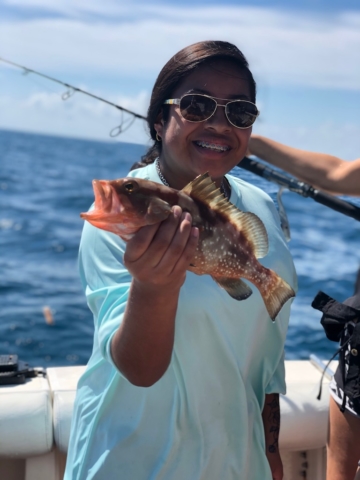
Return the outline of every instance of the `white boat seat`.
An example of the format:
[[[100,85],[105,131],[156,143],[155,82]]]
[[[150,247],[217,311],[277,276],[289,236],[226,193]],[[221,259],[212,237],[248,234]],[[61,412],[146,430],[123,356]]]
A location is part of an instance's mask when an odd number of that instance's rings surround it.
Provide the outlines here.
[[[85,366],[74,366],[70,367],[65,367],[47,368],[47,376],[53,396],[53,414],[54,440],[56,445],[60,451],[66,453],[68,448],[70,433],[71,421],[76,391],[78,381],[81,375],[85,371]]]
[[[309,361],[286,361],[287,396],[281,396],[280,403],[281,413],[280,450],[286,451],[306,450],[320,448],[326,445],[328,422],[328,409],[329,395],[327,385],[329,381],[325,379],[323,383],[323,392],[320,402],[316,398],[319,389],[320,373]],[[66,454],[68,446],[72,413],[78,379],[85,369],[82,365],[81,367],[69,367],[47,368],[48,378],[53,395],[53,408],[54,438],[56,446]]]
[[[47,379],[40,376],[28,379],[25,384],[19,385],[0,385],[0,456],[7,456],[23,458],[47,453],[52,449],[53,443],[52,402],[50,389]]]
[[[320,448],[326,445],[328,425],[329,390],[328,388],[329,380],[325,378],[323,382],[321,400],[317,400],[319,389],[321,374],[309,361],[286,361],[285,366],[286,370],[287,392],[286,396],[281,396],[280,404],[281,416],[281,423],[279,445],[281,450],[294,451],[308,450]],[[331,366],[333,370],[338,362],[335,362]]]

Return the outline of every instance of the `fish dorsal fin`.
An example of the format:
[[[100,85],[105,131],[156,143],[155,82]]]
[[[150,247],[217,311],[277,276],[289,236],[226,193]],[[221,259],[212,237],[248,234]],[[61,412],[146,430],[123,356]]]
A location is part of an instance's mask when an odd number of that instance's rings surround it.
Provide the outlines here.
[[[203,184],[203,187],[207,187],[213,184],[216,189],[216,186],[210,177],[208,172],[198,176],[184,187],[181,191],[185,193],[190,196],[194,188],[196,189],[199,185]]]
[[[195,199],[207,204],[209,208],[220,214],[228,216],[230,222],[240,231],[245,235],[247,239],[252,245],[255,257],[260,258],[264,257],[268,252],[268,236],[264,224],[258,216],[250,212],[244,212],[240,210],[226,199],[220,190],[215,184],[207,172],[197,177],[182,189],[183,192]]]

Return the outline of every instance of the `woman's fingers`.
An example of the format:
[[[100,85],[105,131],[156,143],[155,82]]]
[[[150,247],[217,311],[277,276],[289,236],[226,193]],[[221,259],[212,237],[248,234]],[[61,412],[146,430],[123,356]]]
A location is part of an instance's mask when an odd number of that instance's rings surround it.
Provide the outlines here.
[[[186,235],[187,225],[190,221],[190,229],[191,227],[191,216],[187,213],[182,213],[181,209],[178,211],[174,212],[174,217],[163,223],[163,224],[156,233],[153,241],[144,255],[149,263],[153,268],[158,266],[165,269],[165,271],[171,271],[175,256],[176,260],[183,250],[183,240]],[[163,261],[164,257],[166,258],[166,262]],[[186,216],[186,221],[183,220]]]
[[[137,261],[144,256],[151,256],[151,252],[154,254],[161,255],[161,250],[166,250],[178,226],[182,211],[179,206],[174,206],[172,211],[167,220],[153,225],[142,227],[127,244],[126,251],[124,257],[125,263],[132,263]],[[151,264],[157,263],[156,259],[152,259]],[[153,244],[156,237],[155,246]]]
[[[177,272],[182,273],[187,269],[193,256],[194,255],[198,239],[198,229],[192,226],[192,219],[190,213],[183,213],[180,220],[179,226],[168,247],[168,248],[160,260],[158,267],[165,270],[168,274]]]
[[[170,217],[155,228],[143,227],[128,243],[124,259],[125,264],[134,277],[144,280],[149,279],[153,282],[162,281],[170,275],[179,276],[183,276],[194,255],[198,240],[198,229],[192,226],[192,219],[190,214],[185,212],[182,214],[181,207],[175,206]]]

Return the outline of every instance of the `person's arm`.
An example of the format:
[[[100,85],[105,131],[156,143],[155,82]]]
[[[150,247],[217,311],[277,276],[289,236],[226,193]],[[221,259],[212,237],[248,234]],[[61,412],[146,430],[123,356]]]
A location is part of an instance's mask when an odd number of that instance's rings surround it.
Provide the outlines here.
[[[330,192],[334,194],[360,196],[360,158],[350,162],[341,159],[331,155],[306,151],[290,147],[262,136],[256,135],[252,135],[250,139],[248,150],[248,155],[254,155],[288,172],[303,181],[323,190]]]
[[[122,322],[112,339],[111,348],[111,356],[117,367],[128,380],[135,385],[145,387],[151,386],[158,381],[165,372],[170,362],[173,348],[175,324],[175,319],[180,289],[185,279],[187,268],[194,254],[198,239],[198,229],[191,226],[191,217],[189,213],[182,214],[180,207],[176,206],[168,219],[160,224],[144,227],[137,232],[127,245],[124,258],[124,263],[132,277],[132,281],[126,308]]]
[[[266,454],[274,480],[283,480],[283,468],[282,461],[280,456],[278,443],[280,428],[280,413],[279,394],[275,393],[265,395],[265,402],[262,414],[264,427],[265,441]]]

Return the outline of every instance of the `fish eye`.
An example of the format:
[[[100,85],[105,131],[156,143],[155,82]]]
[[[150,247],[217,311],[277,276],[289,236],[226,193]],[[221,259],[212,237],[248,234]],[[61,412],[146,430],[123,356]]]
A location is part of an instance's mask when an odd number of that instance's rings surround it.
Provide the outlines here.
[[[125,189],[130,193],[133,192],[134,188],[134,184],[132,182],[128,182],[128,183],[124,185]]]

